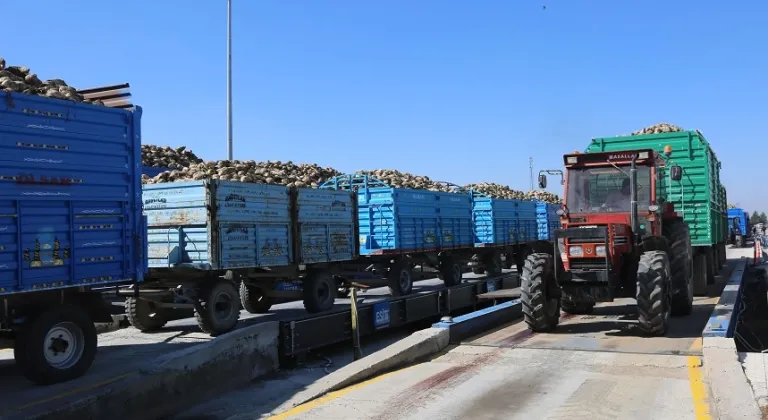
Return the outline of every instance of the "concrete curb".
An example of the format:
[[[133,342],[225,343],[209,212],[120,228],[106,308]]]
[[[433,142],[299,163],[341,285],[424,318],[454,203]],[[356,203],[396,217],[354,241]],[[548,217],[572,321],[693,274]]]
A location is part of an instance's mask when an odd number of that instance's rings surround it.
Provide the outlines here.
[[[366,380],[397,368],[404,367],[428,356],[438,353],[449,345],[449,330],[445,328],[429,328],[417,332],[374,353],[339,369],[310,385],[294,397],[292,406],[297,406],[326,394]]]
[[[121,420],[160,418],[171,414],[193,403],[237,387],[245,385],[254,379],[277,370],[279,364],[278,351],[278,322],[266,322],[234,331],[201,344],[166,354],[145,365],[142,369],[104,386],[83,396],[75,397],[63,404],[59,401],[54,401],[41,407],[11,414],[3,418],[36,419],[98,419],[118,416]]]
[[[433,328],[443,328],[449,330],[449,343],[458,343],[465,339],[489,330],[503,324],[508,323],[522,316],[522,307],[520,299],[516,299],[511,301],[499,304],[480,310],[454,318],[449,321],[443,321],[433,324]]]
[[[733,312],[739,308],[739,295],[748,260],[742,257],[737,263],[724,289],[702,334],[703,338],[703,365],[712,395],[712,399],[719,419],[761,419],[761,413],[756,399],[752,389],[748,382],[740,361],[735,343],[732,337],[735,321]]]

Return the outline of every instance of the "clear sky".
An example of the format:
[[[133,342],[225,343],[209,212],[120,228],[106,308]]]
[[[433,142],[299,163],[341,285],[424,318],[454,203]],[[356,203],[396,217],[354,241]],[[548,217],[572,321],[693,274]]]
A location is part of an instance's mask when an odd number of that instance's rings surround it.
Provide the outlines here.
[[[562,167],[562,153],[584,149],[590,138],[627,133],[661,121],[703,131],[723,163],[722,176],[731,202],[752,210],[768,211],[768,197],[760,187],[760,171],[768,162],[766,127],[768,105],[767,2],[566,0],[508,1],[409,0],[371,1],[313,0],[233,0],[233,69],[235,159],[310,161],[344,170],[394,168],[460,184],[489,180],[528,190],[528,156],[534,156],[536,170]],[[0,53],[11,64],[28,66],[42,78],[61,78],[78,88],[130,82],[135,102],[144,108],[143,129],[145,143],[187,146],[206,160],[226,157],[226,0],[183,1],[179,0],[75,0],[64,7],[61,1],[2,0],[3,30]],[[550,182],[550,190],[560,193],[558,182]]]

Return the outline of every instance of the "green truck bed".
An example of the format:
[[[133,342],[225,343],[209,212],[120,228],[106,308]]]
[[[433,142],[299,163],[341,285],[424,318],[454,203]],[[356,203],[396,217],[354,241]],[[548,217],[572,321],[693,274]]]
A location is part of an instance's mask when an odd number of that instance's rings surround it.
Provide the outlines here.
[[[672,149],[671,162],[683,168],[683,178],[681,182],[670,181],[668,177],[663,180],[660,191],[664,199],[673,203],[677,213],[682,215],[689,227],[693,246],[711,246],[725,241],[727,226],[727,199],[725,189],[720,182],[719,176],[721,165],[709,144],[699,131],[684,131],[678,132],[642,135],[599,138],[593,139],[585,152],[604,152],[641,149],[653,149],[661,153],[668,144]]]

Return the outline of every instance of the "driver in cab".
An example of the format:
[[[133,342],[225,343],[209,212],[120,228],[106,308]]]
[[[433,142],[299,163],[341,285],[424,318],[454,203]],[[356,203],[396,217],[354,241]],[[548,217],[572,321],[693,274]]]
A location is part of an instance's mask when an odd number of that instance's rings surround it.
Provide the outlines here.
[[[620,209],[629,209],[630,199],[630,178],[624,178],[620,189],[609,194],[603,206],[603,207],[607,208]]]

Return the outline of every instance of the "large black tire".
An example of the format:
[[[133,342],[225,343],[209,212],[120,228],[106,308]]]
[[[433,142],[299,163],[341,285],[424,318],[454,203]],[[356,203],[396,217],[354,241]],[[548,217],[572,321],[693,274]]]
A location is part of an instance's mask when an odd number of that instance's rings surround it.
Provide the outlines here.
[[[308,274],[304,280],[302,289],[304,306],[308,313],[314,313],[323,312],[332,309],[336,299],[338,290],[338,285],[331,273],[324,271],[315,271]]]
[[[707,275],[707,263],[705,253],[699,253],[694,256],[693,263],[693,288],[695,296],[708,296]]]
[[[199,328],[204,332],[213,336],[217,336],[233,330],[238,322],[240,313],[238,291],[234,284],[228,280],[220,280],[200,290],[200,310],[195,310],[195,315]]]
[[[720,258],[720,263],[721,267],[723,267],[727,265],[727,252],[726,245],[723,241],[718,245],[720,252],[719,254]]]
[[[562,311],[566,313],[576,315],[589,314],[593,312],[596,303],[593,298],[585,293],[581,290],[575,289],[577,290],[562,291],[561,306]]]
[[[492,253],[494,254],[488,256],[484,258],[483,262],[485,266],[485,271],[488,276],[499,276],[502,272],[502,265],[501,254],[497,252]]]
[[[445,286],[451,287],[460,284],[462,280],[463,272],[462,268],[459,262],[451,258],[444,258],[440,263],[440,271],[438,277],[444,282]]]
[[[93,363],[97,350],[97,333],[94,323],[82,308],[70,305],[62,305],[36,316],[30,316],[23,325],[15,340],[14,355],[18,368],[27,379],[40,385],[47,385],[68,381],[84,375]]]
[[[503,255],[505,258],[502,264],[502,268],[505,269],[511,269],[514,264],[514,259],[513,261],[514,255],[511,253],[507,253]]]
[[[538,332],[550,331],[558,325],[560,314],[560,298],[552,293],[555,286],[553,257],[549,254],[539,253],[533,253],[528,256],[525,261],[521,278],[521,292],[522,310],[524,314],[524,320],[531,331]]]
[[[681,220],[677,219],[665,223],[663,227],[663,235],[667,238],[668,246],[668,257],[670,265],[672,290],[672,306],[671,310],[673,316],[683,316],[688,315],[692,312],[693,302],[693,282],[692,251],[690,243],[690,235],[688,226]]]
[[[128,297],[125,301],[125,313],[130,325],[142,332],[148,332],[158,330],[165,326],[168,321],[168,311],[162,308],[155,307],[153,303],[144,299],[132,297]]]
[[[707,271],[706,280],[708,285],[714,284],[716,279],[716,272],[715,265],[717,264],[716,257],[713,247],[707,247],[704,252],[706,257],[707,267]]]
[[[390,267],[387,275],[387,279],[390,292],[393,296],[402,296],[410,294],[412,292],[413,284],[413,276],[411,266],[406,262],[401,261],[401,262],[396,263]]]
[[[662,251],[647,251],[642,254],[638,265],[637,280],[637,292],[636,296],[638,313],[638,323],[642,332],[648,335],[660,336],[665,334],[668,327],[671,308],[671,297],[669,292],[670,280],[670,264],[667,254]]]
[[[240,301],[243,309],[252,314],[263,314],[268,313],[274,302],[271,298],[264,296],[262,289],[256,286],[246,284],[244,281],[241,281],[239,287]]]

